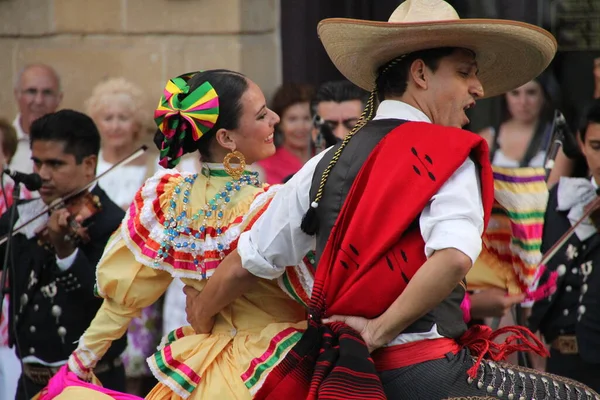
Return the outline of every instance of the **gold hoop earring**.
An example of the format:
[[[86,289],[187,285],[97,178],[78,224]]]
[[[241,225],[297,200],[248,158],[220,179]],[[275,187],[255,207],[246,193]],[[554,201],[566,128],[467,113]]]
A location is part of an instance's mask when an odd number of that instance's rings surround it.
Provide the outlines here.
[[[238,151],[232,151],[225,156],[223,160],[223,165],[226,172],[235,180],[239,179],[243,174],[245,170],[246,166],[245,159],[244,155]],[[239,167],[235,168],[231,166],[230,160],[235,158],[239,160]]]

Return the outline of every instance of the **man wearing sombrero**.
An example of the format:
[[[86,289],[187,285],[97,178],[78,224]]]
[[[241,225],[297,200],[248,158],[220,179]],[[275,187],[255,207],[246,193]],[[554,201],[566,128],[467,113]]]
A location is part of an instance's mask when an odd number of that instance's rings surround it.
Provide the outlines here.
[[[460,307],[465,295],[464,277],[481,250],[481,238],[493,203],[493,181],[487,145],[481,138],[460,128],[469,122],[464,112],[482,97],[498,95],[521,85],[543,72],[556,52],[556,42],[548,32],[534,26],[507,20],[461,20],[451,6],[441,0],[408,0],[398,7],[387,22],[331,19],[321,21],[317,31],[332,61],[349,80],[372,93],[362,118],[343,142],[313,158],[280,191],[249,233],[240,236],[238,251],[224,260],[200,295],[188,289],[188,319],[199,332],[210,328],[210,319],[251,283],[255,276],[272,279],[281,275],[285,266],[297,263],[316,243],[317,263],[306,331],[290,352],[269,354],[272,365],[283,359],[259,386],[254,398],[283,399],[434,399],[475,396],[510,399],[591,399],[599,397],[584,385],[558,377],[496,362],[512,351],[528,349],[547,354],[542,344],[525,329],[507,328],[502,333],[514,333],[503,346],[492,342],[496,334],[483,326],[467,330]]]

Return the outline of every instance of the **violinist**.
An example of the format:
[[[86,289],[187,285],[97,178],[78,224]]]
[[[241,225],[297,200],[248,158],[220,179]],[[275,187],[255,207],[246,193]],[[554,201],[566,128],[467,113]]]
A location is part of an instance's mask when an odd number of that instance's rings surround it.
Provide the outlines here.
[[[555,256],[548,262],[547,269],[558,272],[557,291],[551,297],[534,304],[529,322],[532,331],[540,330],[550,347],[551,357],[547,360],[546,371],[568,377],[586,384],[596,391],[600,390],[600,235],[598,231],[600,224],[600,210],[594,210],[589,218],[585,218],[581,224],[575,228],[574,233],[559,249]],[[550,192],[546,214],[542,243],[542,252],[546,252],[568,231],[580,220],[592,201],[598,197],[600,178],[600,99],[596,99],[587,113],[579,132],[578,141],[592,176],[585,178],[561,177],[558,183]]]
[[[76,348],[78,340],[95,315],[102,302],[94,293],[96,265],[110,236],[117,228],[125,212],[109,199],[98,184],[76,196],[67,197],[94,181],[100,142],[98,130],[91,119],[84,114],[70,110],[63,110],[41,117],[32,124],[30,134],[33,169],[43,179],[39,199],[25,201],[17,206],[16,228],[58,201],[62,207],[50,207],[50,211],[18,231],[11,239],[12,265],[8,277],[11,291],[10,330],[9,338],[23,364],[23,371],[19,381],[16,399],[29,399],[37,394]],[[95,371],[105,386],[117,390],[124,390],[125,379],[124,370],[119,357],[126,345],[126,339],[115,342]],[[0,235],[8,232],[9,212],[0,218]],[[4,257],[4,244],[0,249],[0,256]]]

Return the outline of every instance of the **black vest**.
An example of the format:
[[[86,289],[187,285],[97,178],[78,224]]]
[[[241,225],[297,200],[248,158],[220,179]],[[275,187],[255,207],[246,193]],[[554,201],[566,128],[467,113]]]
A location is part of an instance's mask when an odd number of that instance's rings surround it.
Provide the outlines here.
[[[322,197],[316,210],[319,223],[319,228],[316,239],[316,264],[317,266],[333,227],[349,192],[358,173],[372,151],[383,137],[406,121],[396,119],[373,120],[354,135],[342,152],[339,159],[330,173],[326,183]],[[436,323],[438,332],[445,337],[456,338],[466,331],[466,325],[463,320],[460,304],[464,296],[464,290],[461,286],[457,286],[450,296],[428,313],[405,330],[403,333],[429,332]],[[314,199],[319,186],[322,175],[340,144],[338,144],[322,157],[316,167],[310,192],[310,200]],[[419,217],[418,215],[408,229],[419,229]],[[394,203],[394,199],[390,199],[390,206],[402,207]],[[384,211],[381,217],[385,217]]]
[[[576,335],[581,358],[590,363],[600,363],[600,235],[596,234],[582,242],[574,233],[566,244],[558,252],[547,265],[548,269],[559,273],[556,293],[548,298],[534,304],[529,322],[530,328],[534,331],[539,329],[547,342],[552,342],[558,335]],[[568,211],[557,211],[557,185],[551,190],[545,220],[542,244],[542,251],[546,252],[571,226],[567,217]],[[544,275],[542,282],[547,279]]]

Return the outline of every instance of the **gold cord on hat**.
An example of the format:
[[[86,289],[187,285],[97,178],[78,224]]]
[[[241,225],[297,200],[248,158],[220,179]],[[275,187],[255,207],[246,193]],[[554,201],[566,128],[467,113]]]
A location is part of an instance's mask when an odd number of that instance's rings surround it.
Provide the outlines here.
[[[395,58],[389,62],[385,66],[382,70],[380,74],[380,76],[381,76],[385,74],[392,68],[405,58],[412,53],[406,53]]]
[[[244,155],[238,151],[231,151],[224,157],[223,162],[224,170],[235,180],[239,179],[243,174],[245,170],[246,166],[245,159]],[[239,159],[239,166],[236,168],[231,166],[231,159]]]

